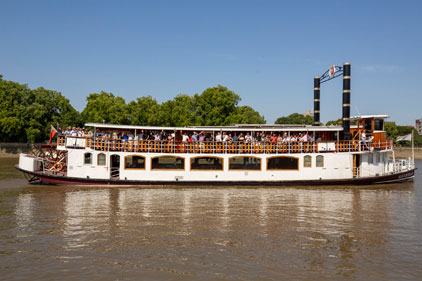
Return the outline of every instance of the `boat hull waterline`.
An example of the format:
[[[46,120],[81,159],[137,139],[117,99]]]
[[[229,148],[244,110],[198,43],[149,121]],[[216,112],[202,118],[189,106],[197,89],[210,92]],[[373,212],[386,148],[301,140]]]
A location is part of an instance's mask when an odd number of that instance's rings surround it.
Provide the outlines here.
[[[15,165],[16,169],[30,176],[34,176],[39,179],[38,183],[42,184],[65,185],[82,185],[105,186],[161,186],[165,185],[190,186],[297,186],[336,185],[362,185],[379,184],[394,183],[412,181],[414,177],[415,169],[397,173],[379,176],[341,179],[299,180],[273,181],[185,181],[181,180],[167,181],[160,181],[156,180],[152,181],[138,180],[106,179],[96,179],[84,178],[66,177],[38,172],[30,172],[22,169]]]

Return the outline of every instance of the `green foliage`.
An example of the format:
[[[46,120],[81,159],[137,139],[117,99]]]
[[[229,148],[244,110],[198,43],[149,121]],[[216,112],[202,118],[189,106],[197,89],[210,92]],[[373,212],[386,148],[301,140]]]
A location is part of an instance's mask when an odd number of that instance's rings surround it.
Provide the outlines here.
[[[136,102],[133,101],[128,104],[128,109],[131,120],[130,124],[137,125],[164,126],[179,127],[195,125],[204,126],[219,126],[228,125],[236,123],[265,123],[264,118],[257,112],[248,106],[237,107],[237,105],[240,100],[240,96],[222,86],[215,87],[206,89],[202,94],[196,94],[192,97],[181,93],[171,100],[165,102],[160,105],[156,100],[149,96],[138,98]]]
[[[341,125],[342,121],[342,119],[340,118],[336,120],[334,120],[328,121],[326,124],[327,126],[332,125],[337,125],[335,126]]]
[[[70,105],[69,100],[64,97],[58,92],[41,88],[30,90],[27,85],[9,81],[3,80],[0,74],[0,141],[15,141],[24,142],[29,141],[31,142],[42,141],[48,138],[50,131],[50,125],[58,126],[79,125],[79,113]]]
[[[256,111],[252,108],[248,106],[243,106],[235,109],[233,113],[229,115],[228,120],[227,120],[229,124],[265,124],[266,122],[263,116],[262,116]]]
[[[293,113],[286,117],[279,117],[275,122],[275,124],[301,124],[312,125],[313,123],[313,117],[311,116],[305,116],[302,114],[297,113]]]
[[[193,98],[194,110],[193,116],[194,124],[198,125],[207,126],[221,126],[230,125],[230,121],[229,116],[236,110],[238,102],[241,100],[240,96],[229,90],[225,87],[219,85],[219,86],[211,88],[206,89],[201,95],[195,94]]]
[[[387,138],[392,139],[393,139],[396,144],[404,146],[411,146],[411,142],[409,141],[402,141],[396,142],[397,137],[400,136],[404,136],[412,133],[413,130],[414,142],[415,146],[422,146],[422,136],[419,135],[415,128],[410,127],[406,126],[397,126],[395,122],[386,122],[385,125],[385,130],[387,134]]]
[[[133,125],[143,125],[154,126],[161,125],[160,106],[155,99],[150,96],[143,96],[145,97],[137,98],[137,102],[131,101],[128,105],[128,110],[130,117],[130,123]]]
[[[124,99],[120,97],[116,97],[111,93],[107,93],[101,90],[101,93],[91,93],[87,98],[87,104],[81,115],[82,120],[84,123],[89,122],[99,123],[122,124],[128,124],[129,116],[128,111],[128,107],[126,104]]]
[[[169,100],[161,105],[162,119],[162,126],[171,126],[180,127],[193,125],[194,121],[194,117],[193,115],[195,111],[194,104],[194,99],[187,95],[181,94],[176,96],[173,100]]]
[[[386,132],[387,138],[395,140],[399,134],[399,130],[398,132],[397,126],[395,122],[385,122],[384,127],[384,128]]]

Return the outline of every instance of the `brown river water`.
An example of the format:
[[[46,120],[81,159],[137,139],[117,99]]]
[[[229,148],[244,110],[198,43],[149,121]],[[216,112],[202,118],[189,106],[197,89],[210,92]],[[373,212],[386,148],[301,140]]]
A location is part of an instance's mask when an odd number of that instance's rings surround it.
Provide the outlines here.
[[[230,188],[181,188],[115,187],[111,188],[64,186],[29,186],[21,174],[12,167],[18,159],[0,159],[0,280],[422,280],[422,161],[417,161],[418,170],[414,182],[398,184],[358,187],[314,187]]]

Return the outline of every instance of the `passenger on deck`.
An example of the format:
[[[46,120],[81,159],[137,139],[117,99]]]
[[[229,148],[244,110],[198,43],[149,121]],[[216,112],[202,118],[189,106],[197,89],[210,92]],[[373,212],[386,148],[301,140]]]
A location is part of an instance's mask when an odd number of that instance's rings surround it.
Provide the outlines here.
[[[196,132],[193,132],[193,134],[191,138],[193,139],[191,140],[195,142],[196,141],[198,141],[198,136]]]
[[[366,134],[364,130],[361,135],[362,147],[362,149],[368,149],[368,146],[366,142],[367,141],[366,136]]]
[[[220,132],[218,132],[215,138],[215,141],[220,142],[222,141],[222,136]]]

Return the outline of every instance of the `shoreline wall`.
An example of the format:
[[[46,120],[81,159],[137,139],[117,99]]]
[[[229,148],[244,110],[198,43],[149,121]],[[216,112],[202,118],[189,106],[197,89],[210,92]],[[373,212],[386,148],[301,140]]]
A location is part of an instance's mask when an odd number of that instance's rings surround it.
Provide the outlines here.
[[[32,151],[34,149],[40,149],[42,143],[31,144],[29,143],[1,143],[0,141],[0,158],[18,158],[20,153],[28,153]]]

